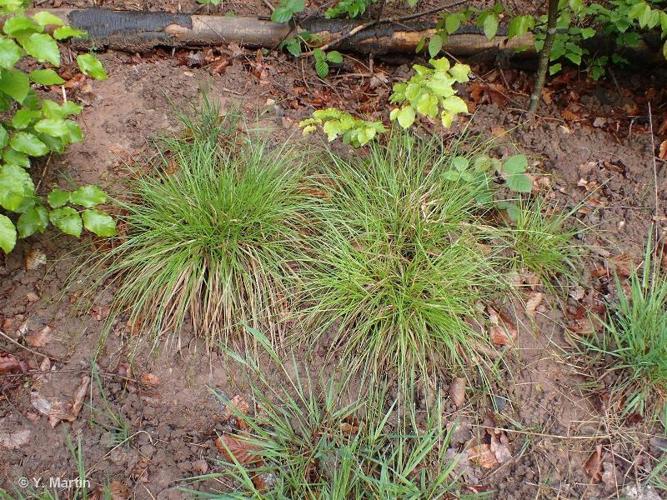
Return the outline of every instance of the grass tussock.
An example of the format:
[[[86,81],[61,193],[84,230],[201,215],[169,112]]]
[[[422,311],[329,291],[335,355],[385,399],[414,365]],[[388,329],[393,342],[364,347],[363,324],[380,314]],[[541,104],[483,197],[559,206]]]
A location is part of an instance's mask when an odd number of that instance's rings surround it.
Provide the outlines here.
[[[395,373],[405,382],[420,376],[429,377],[432,367],[444,359],[448,368],[467,369],[481,363],[480,346],[487,343],[486,337],[476,323],[478,305],[508,290],[502,272],[507,262],[493,246],[501,230],[486,225],[476,201],[480,194],[474,184],[448,181],[443,177],[455,152],[443,150],[441,142],[416,139],[408,134],[394,134],[387,145],[371,145],[369,157],[344,157],[331,153],[330,163],[322,169],[316,188],[323,200],[314,212],[322,231],[314,242],[315,257],[303,267],[303,282],[310,305],[306,311],[306,334],[313,343],[326,335],[335,348],[342,347],[346,365],[365,368],[377,373],[387,369]]]
[[[538,198],[531,202],[523,202],[519,209],[511,236],[511,245],[515,254],[515,260],[517,267],[529,270],[539,277],[541,282],[549,286],[559,280],[571,281],[578,273],[579,259],[582,253],[580,245],[575,244],[574,239],[579,230],[567,228],[572,212],[553,213],[548,214],[542,199]]]
[[[167,333],[179,332],[186,318],[190,318],[196,332],[210,340],[223,338],[242,324],[269,326],[272,333],[279,332],[290,301],[289,280],[294,277],[290,263],[303,245],[300,230],[307,201],[301,190],[303,170],[300,158],[287,146],[271,150],[261,138],[240,133],[232,119],[220,120],[220,109],[209,103],[200,110],[197,120],[184,119],[186,130],[184,138],[166,140],[160,143],[161,161],[157,171],[141,178],[132,186],[131,201],[122,203],[128,235],[105,259],[107,265],[103,278],[116,278],[119,286],[115,295],[114,312],[129,314],[129,322],[139,331],[152,333],[158,338]]]
[[[611,388],[612,401],[622,407],[625,414],[637,413],[651,417],[657,416],[667,423],[667,277],[660,269],[659,258],[656,263],[652,258],[652,246],[649,240],[646,250],[643,269],[634,271],[629,278],[629,286],[625,289],[619,279],[616,279],[616,288],[619,293],[617,303],[612,306],[604,324],[603,334],[592,341],[582,340],[585,346],[602,356],[607,373],[611,373],[614,379]]]
[[[223,442],[235,443],[234,447],[226,447],[227,460],[221,473],[201,477],[196,479],[224,478],[229,487],[220,498],[439,498],[453,490],[455,483],[453,471],[454,462],[446,457],[449,434],[440,418],[441,411],[434,410],[433,416],[407,430],[398,425],[396,406],[386,406],[386,393],[380,390],[344,400],[340,394],[347,394],[350,386],[348,382],[316,382],[300,376],[296,363],[283,363],[262,334],[254,330],[253,335],[269,354],[275,367],[273,380],[267,377],[266,363],[259,364],[256,359],[249,356],[234,356],[247,370],[253,383],[252,390],[256,412],[247,415],[233,409],[242,429],[231,435],[234,441],[223,438]],[[416,420],[412,413],[407,419]]]

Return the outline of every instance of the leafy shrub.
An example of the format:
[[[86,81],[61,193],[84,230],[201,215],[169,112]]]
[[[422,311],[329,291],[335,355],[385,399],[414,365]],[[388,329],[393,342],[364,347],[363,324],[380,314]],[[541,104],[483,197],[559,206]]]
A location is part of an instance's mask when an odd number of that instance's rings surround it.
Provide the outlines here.
[[[344,143],[357,147],[363,146],[375,138],[377,134],[385,133],[386,129],[379,121],[372,122],[358,119],[346,112],[333,108],[315,111],[312,118],[301,121],[299,125],[303,130],[303,135],[308,135],[314,131],[320,126],[327,135],[329,141],[332,141],[341,135]]]
[[[455,489],[454,462],[445,457],[449,436],[440,417],[440,408],[436,408],[420,427],[402,428],[397,420],[410,418],[400,414],[395,404],[387,407],[387,391],[371,389],[370,394],[351,395],[351,402],[344,402],[350,387],[346,382],[317,383],[300,376],[296,363],[283,363],[259,332],[253,332],[253,337],[270,352],[271,367],[276,366],[279,383],[266,377],[266,368],[247,356],[232,355],[237,360],[244,364],[253,383],[252,392],[258,412],[247,416],[229,405],[236,418],[248,430],[222,436],[219,440],[228,459],[221,473],[212,474],[199,478],[224,477],[236,483],[233,490],[223,492],[226,498],[439,498]],[[229,403],[222,395],[217,394],[224,403]]]
[[[420,65],[412,65],[416,73],[407,82],[395,84],[390,98],[391,102],[402,106],[391,111],[390,120],[397,120],[401,127],[407,129],[413,124],[418,114],[432,118],[437,117],[439,113],[443,126],[449,127],[457,115],[468,112],[466,103],[459,97],[455,95],[456,91],[452,86],[456,83],[464,83],[469,81],[470,67],[466,65],[457,63],[452,67],[446,58],[430,59],[431,68]]]
[[[421,141],[401,132],[392,135],[386,146],[371,144],[368,158],[343,158],[333,153],[331,162],[314,188],[324,200],[315,211],[323,233],[315,238],[316,258],[301,270],[307,297],[311,304],[306,311],[306,333],[313,342],[325,334],[332,345],[343,349],[346,366],[362,366],[376,373],[386,370],[397,372],[403,383],[415,376],[429,377],[430,360],[446,357],[448,368],[466,369],[482,362],[479,347],[488,341],[482,332],[474,327],[477,302],[487,300],[505,288],[500,266],[502,258],[487,245],[502,230],[489,227],[481,220],[477,197],[482,189],[476,184],[451,182],[445,179],[455,152],[445,150],[435,141]]]
[[[560,0],[558,7],[557,29],[549,57],[549,73],[553,75],[561,70],[564,62],[580,66],[583,62],[587,62],[590,76],[596,80],[604,75],[609,62],[623,66],[629,62],[617,52],[609,56],[598,56],[585,47],[584,42],[599,33],[604,34],[613,41],[618,48],[635,47],[640,43],[642,31],[659,30],[663,40],[662,53],[667,59],[667,13],[660,1],[632,0],[613,0],[602,3],[591,2],[585,3],[581,0]],[[442,15],[436,27],[436,32],[427,39],[421,40],[416,52],[428,49],[429,56],[434,57],[440,53],[449,35],[456,33],[464,22],[473,22],[482,29],[487,38],[492,39],[497,35],[500,18],[503,14],[503,7],[499,2],[492,7],[481,10],[469,7],[457,12],[448,12]],[[509,38],[520,37],[531,31],[535,34],[535,47],[537,51],[542,51],[546,34],[547,15],[536,16],[521,14],[508,17],[507,34]]]
[[[303,246],[300,228],[306,227],[301,214],[308,203],[300,185],[303,173],[296,155],[286,146],[273,151],[258,137],[246,137],[237,132],[229,117],[223,123],[219,119],[219,108],[207,103],[192,121],[185,121],[189,138],[167,140],[161,145],[163,164],[156,173],[142,178],[131,188],[131,201],[120,203],[127,214],[123,219],[128,229],[127,238],[102,259],[104,279],[115,276],[120,286],[115,295],[114,314],[129,312],[130,321],[135,327],[158,336],[168,332],[179,332],[188,313],[197,333],[212,341],[230,333],[240,324],[255,325],[263,321],[270,322],[272,333],[282,329],[281,320],[291,300],[286,284],[293,273],[289,263]]]
[[[83,186],[70,193],[56,189],[49,194],[47,203],[36,193],[35,186],[29,172],[32,157],[42,157],[50,153],[63,153],[69,144],[83,140],[81,129],[70,117],[80,113],[82,107],[68,100],[61,104],[40,97],[34,88],[63,84],[63,80],[54,69],[60,65],[60,52],[57,41],[86,34],[65,24],[61,19],[47,12],[39,12],[31,17],[22,14],[22,2],[3,3],[3,14],[9,14],[3,25],[3,33],[0,37],[0,112],[4,113],[0,127],[0,149],[2,160],[0,167],[0,208],[4,213],[0,212],[0,247],[6,253],[13,251],[17,238],[26,238],[36,233],[44,232],[50,223],[65,233],[79,237],[83,228],[100,236],[115,235],[115,223],[111,217],[94,207],[106,201],[106,196],[97,186]],[[100,62],[91,53],[77,56],[78,67],[85,74],[97,79],[107,78]],[[16,66],[36,68],[28,71]],[[16,221],[9,214],[19,214]],[[47,30],[55,27],[51,36]]]
[[[452,68],[446,58],[430,59],[431,69],[421,65],[412,65],[416,73],[408,82],[394,84],[391,102],[402,106],[391,110],[390,121],[396,120],[402,128],[406,129],[411,127],[419,114],[432,119],[440,114],[440,119],[444,127],[449,127],[458,114],[467,113],[467,104],[457,95],[453,86],[458,82],[467,82],[470,72],[470,66],[456,63]],[[348,113],[334,108],[313,111],[312,118],[301,121],[299,125],[306,135],[321,127],[331,141],[342,135],[344,142],[355,147],[363,146],[387,130],[380,121],[368,121],[356,118]]]
[[[653,247],[648,240],[642,272],[634,271],[629,278],[629,291],[625,289],[617,276],[618,303],[610,304],[609,313],[604,323],[604,332],[593,340],[581,339],[584,346],[601,355],[605,371],[613,377],[611,388],[611,403],[621,408],[624,415],[635,413],[660,417],[667,423],[667,277],[659,270],[660,259],[652,260]]]

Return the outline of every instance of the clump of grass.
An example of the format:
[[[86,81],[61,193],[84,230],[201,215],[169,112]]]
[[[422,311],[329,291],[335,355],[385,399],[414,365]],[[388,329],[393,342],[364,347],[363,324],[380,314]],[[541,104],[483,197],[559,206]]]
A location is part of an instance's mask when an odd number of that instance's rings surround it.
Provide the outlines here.
[[[296,363],[283,363],[261,333],[253,330],[252,335],[270,356],[279,380],[266,378],[266,361],[261,364],[248,356],[234,356],[248,371],[257,412],[248,416],[232,409],[245,428],[233,437],[244,445],[226,448],[228,459],[221,473],[203,476],[195,479],[226,478],[233,486],[223,494],[228,498],[439,498],[454,489],[453,461],[446,457],[449,435],[440,418],[442,413],[438,407],[419,427],[402,427],[397,420],[417,420],[414,414],[398,417],[396,406],[386,407],[386,392],[377,390],[344,400],[350,386],[346,380],[339,383],[332,381],[317,383],[300,375]],[[251,451],[252,459],[240,460],[242,448]]]
[[[323,201],[315,210],[321,232],[314,242],[317,254],[303,269],[303,284],[310,304],[306,311],[306,335],[313,343],[326,335],[334,347],[342,347],[345,365],[366,368],[377,374],[388,370],[398,374],[402,382],[431,376],[432,368],[445,358],[449,362],[446,367],[466,370],[481,365],[487,338],[475,325],[478,304],[508,290],[502,274],[504,260],[491,244],[501,230],[489,227],[482,218],[476,200],[482,187],[476,184],[447,181],[443,176],[456,152],[445,150],[437,140],[421,140],[407,134],[394,134],[386,145],[371,145],[368,157],[343,157],[331,152],[331,163],[324,167],[315,189],[322,194]]]
[[[574,239],[579,230],[567,228],[567,224],[572,212],[548,213],[541,198],[537,198],[531,202],[522,202],[517,213],[514,229],[511,233],[512,237],[511,247],[515,253],[517,267],[526,269],[536,274],[544,283],[549,284],[559,279],[567,281],[577,274],[578,259],[581,254],[581,249],[579,245],[575,244]]]
[[[582,340],[585,346],[603,356],[607,371],[616,375],[614,384],[611,389],[614,402],[623,406],[624,415],[635,413],[663,418],[667,423],[667,277],[660,271],[659,262],[652,261],[652,246],[649,239],[646,249],[642,272],[636,270],[629,276],[629,290],[626,291],[617,276],[618,303],[612,306],[604,325],[603,334],[592,341]]]
[[[186,136],[160,142],[161,164],[156,171],[140,178],[131,188],[131,201],[119,203],[127,214],[122,218],[128,229],[127,237],[105,257],[103,279],[114,277],[118,284],[113,309],[115,315],[128,312],[130,324],[139,331],[152,333],[158,340],[164,333],[179,332],[186,318],[190,319],[197,334],[203,335],[209,340],[224,338],[242,324],[271,326],[271,333],[279,333],[282,327],[281,319],[289,306],[290,296],[287,283],[295,276],[290,265],[302,245],[300,230],[304,209],[308,203],[301,187],[303,172],[300,158],[287,146],[270,149],[262,138],[239,132],[233,121],[220,119],[220,110],[209,102],[198,111],[195,118],[185,118]]]

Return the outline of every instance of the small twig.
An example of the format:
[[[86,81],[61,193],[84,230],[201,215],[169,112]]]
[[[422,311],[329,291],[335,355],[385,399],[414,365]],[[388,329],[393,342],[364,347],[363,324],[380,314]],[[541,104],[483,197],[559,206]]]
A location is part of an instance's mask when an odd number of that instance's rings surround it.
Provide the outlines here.
[[[269,0],[263,0],[263,3],[269,8],[272,13],[275,11],[275,7],[273,6]]]
[[[34,350],[28,347],[23,345],[12,338],[2,331],[0,329],[0,335],[22,349],[32,353],[41,357],[45,357],[53,359],[57,361],[62,361],[59,359],[54,357]]]
[[[458,0],[449,4],[418,13],[402,16],[389,17],[377,20],[370,21],[357,26],[344,35],[341,36],[319,47],[319,49],[324,51],[332,47],[337,45],[343,41],[350,38],[358,33],[378,24],[391,23],[397,23],[433,14],[464,4],[468,0]],[[300,57],[306,57],[312,55],[312,51],[301,53]]]

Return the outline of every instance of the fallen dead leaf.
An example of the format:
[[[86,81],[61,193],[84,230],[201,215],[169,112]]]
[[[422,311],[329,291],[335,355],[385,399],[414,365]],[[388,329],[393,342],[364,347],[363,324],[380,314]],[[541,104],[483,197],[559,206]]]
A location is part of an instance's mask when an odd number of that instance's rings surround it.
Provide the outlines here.
[[[71,401],[63,401],[54,397],[45,397],[41,395],[35,389],[31,393],[31,403],[34,408],[47,417],[51,427],[55,427],[59,422],[64,421],[72,422],[77,418],[83,405],[83,402],[86,395],[90,381],[90,377],[84,376]]]
[[[259,448],[246,440],[232,435],[225,435],[217,437],[214,444],[218,450],[227,460],[231,461],[235,460],[244,465],[255,464],[261,461],[261,457],[259,454]]]
[[[602,475],[602,445],[597,445],[595,450],[589,457],[584,465],[584,470],[594,483],[600,482]]]
[[[109,490],[111,496],[111,500],[125,500],[129,499],[131,495],[130,490],[127,485],[117,480],[115,480],[110,483]]]
[[[14,356],[12,354],[0,352],[0,375],[4,374],[15,373],[25,373],[27,370],[27,366],[24,362],[19,360]]]
[[[490,446],[490,450],[494,455],[496,459],[499,463],[504,463],[513,457],[509,447],[509,441],[506,434],[500,431],[494,430],[494,433],[491,438]]]
[[[51,336],[52,328],[48,325],[43,328],[37,332],[33,332],[25,336],[27,344],[31,347],[43,347],[51,340]]]
[[[541,303],[544,297],[544,293],[536,292],[532,294],[526,303],[526,313],[528,317],[534,319],[536,314],[536,309]]]
[[[449,394],[453,402],[457,408],[461,408],[465,401],[466,378],[459,377],[454,379],[450,385],[449,390]]]
[[[145,373],[140,376],[140,383],[145,386],[150,387],[155,387],[159,385],[160,381],[159,377],[151,373]]]
[[[15,430],[4,429],[0,428],[0,447],[11,449],[18,449],[27,444],[30,440],[31,432],[29,429]],[[0,424],[2,424],[4,419],[0,419]]]
[[[30,271],[36,269],[41,266],[46,264],[47,261],[45,253],[41,250],[37,248],[31,248],[26,254],[24,260],[24,264],[26,271]]]
[[[494,468],[500,464],[496,458],[495,454],[493,453],[489,444],[483,443],[472,447],[467,450],[469,460],[473,463],[488,469]]]
[[[659,147],[659,158],[663,160],[667,160],[667,140],[663,140],[665,141],[662,141]]]
[[[504,317],[494,309],[490,307],[487,307],[490,322],[492,326],[489,331],[491,342],[497,346],[512,345],[518,334],[516,328],[508,318]]]

